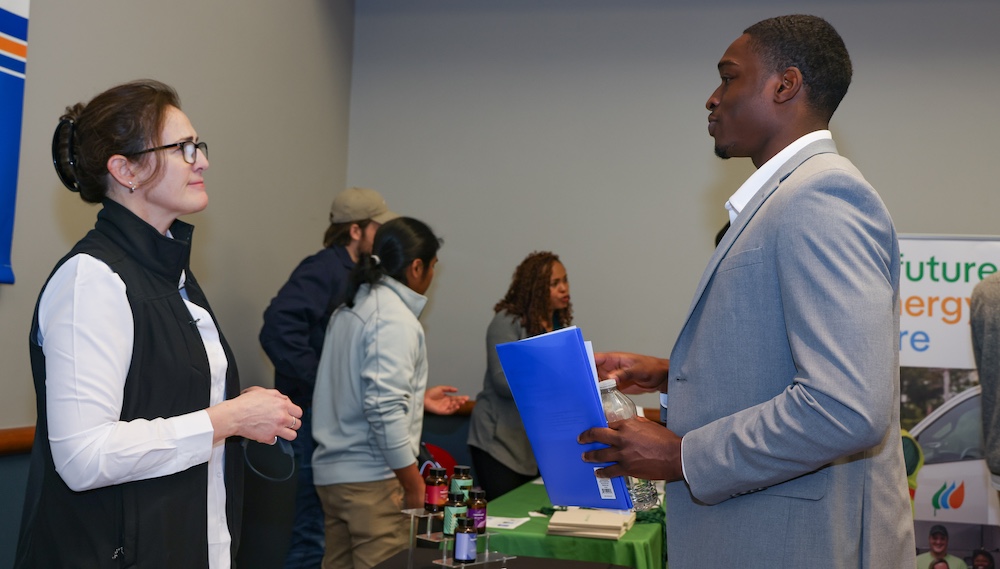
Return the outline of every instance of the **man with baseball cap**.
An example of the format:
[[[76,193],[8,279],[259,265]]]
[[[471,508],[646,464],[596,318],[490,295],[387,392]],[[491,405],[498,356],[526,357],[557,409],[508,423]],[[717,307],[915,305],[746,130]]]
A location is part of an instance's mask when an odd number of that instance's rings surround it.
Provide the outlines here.
[[[949,539],[948,532],[945,526],[939,524],[931,527],[929,534],[929,551],[919,555],[916,558],[916,565],[917,569],[928,569],[933,561],[944,559],[947,563],[950,569],[968,569],[967,564],[960,558],[947,553]]]
[[[311,432],[311,405],[316,372],[330,315],[344,301],[350,273],[361,252],[370,252],[375,233],[380,225],[399,216],[388,209],[384,199],[376,190],[351,186],[334,197],[330,213],[330,224],[325,233],[322,250],[304,259],[295,269],[264,312],[264,324],[259,337],[262,346],[275,367],[275,387],[303,409],[302,424],[296,439],[292,441],[298,473],[298,484],[291,540],[285,567],[320,567],[324,550],[324,526],[323,511],[313,484],[311,458],[315,445]]]

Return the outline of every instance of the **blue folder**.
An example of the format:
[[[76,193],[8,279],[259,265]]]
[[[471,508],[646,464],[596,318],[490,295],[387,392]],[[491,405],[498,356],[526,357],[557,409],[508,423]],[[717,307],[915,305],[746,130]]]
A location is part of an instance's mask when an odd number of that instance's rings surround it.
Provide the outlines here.
[[[605,447],[597,443],[582,445],[577,442],[578,435],[589,428],[607,426],[606,420],[582,333],[578,327],[567,327],[554,332],[496,346],[498,355],[530,442],[552,505],[618,509],[631,509],[633,505],[624,478],[598,479],[594,472],[605,464],[583,462],[581,456],[584,451]]]

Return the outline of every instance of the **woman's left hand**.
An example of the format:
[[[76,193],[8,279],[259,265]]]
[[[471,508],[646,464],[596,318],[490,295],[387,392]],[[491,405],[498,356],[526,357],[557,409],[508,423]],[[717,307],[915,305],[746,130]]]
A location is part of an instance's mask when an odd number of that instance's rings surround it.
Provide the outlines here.
[[[451,393],[458,393],[458,388],[451,386],[434,386],[426,389],[424,401],[424,406],[425,410],[435,414],[444,415],[454,414],[465,402],[469,400],[469,396],[465,395],[448,395]]]

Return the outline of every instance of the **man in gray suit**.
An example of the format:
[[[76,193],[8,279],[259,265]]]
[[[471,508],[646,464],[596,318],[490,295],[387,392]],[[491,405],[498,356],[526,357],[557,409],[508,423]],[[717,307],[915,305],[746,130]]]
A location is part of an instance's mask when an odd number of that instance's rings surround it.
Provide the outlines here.
[[[667,428],[640,418],[581,433],[580,442],[602,442],[610,447],[584,453],[586,461],[618,463],[599,471],[602,476],[628,475],[666,480],[669,566],[684,569],[702,567],[915,567],[915,550],[899,424],[898,336],[899,332],[899,249],[893,224],[881,199],[850,161],[838,155],[827,125],[848,88],[853,68],[841,37],[825,20],[810,16],[786,16],[758,22],[732,43],[718,64],[721,84],[707,101],[709,128],[719,158],[749,157],[758,169],[727,202],[732,224],[710,259],[669,360],[627,353],[598,354],[600,375],[615,378],[626,391],[670,391]]]

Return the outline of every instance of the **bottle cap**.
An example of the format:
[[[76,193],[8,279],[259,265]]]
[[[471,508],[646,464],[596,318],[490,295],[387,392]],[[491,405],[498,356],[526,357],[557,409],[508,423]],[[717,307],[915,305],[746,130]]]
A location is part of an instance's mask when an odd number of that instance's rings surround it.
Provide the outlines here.
[[[608,389],[613,387],[616,388],[617,386],[617,380],[613,379],[608,379],[600,381],[598,385],[599,390],[603,390]]]
[[[433,477],[444,477],[447,472],[445,468],[437,467],[431,467],[429,470],[429,475]]]
[[[477,488],[470,489],[469,495],[470,499],[476,500],[479,499],[485,499],[485,491],[481,489]]]
[[[465,496],[463,492],[449,492],[448,497],[449,501],[459,502],[463,502],[465,500]]]
[[[475,519],[462,515],[456,516],[457,525],[460,527],[474,528]]]
[[[471,470],[469,466],[463,465],[455,465],[453,469],[454,476],[465,475],[469,475]]]

